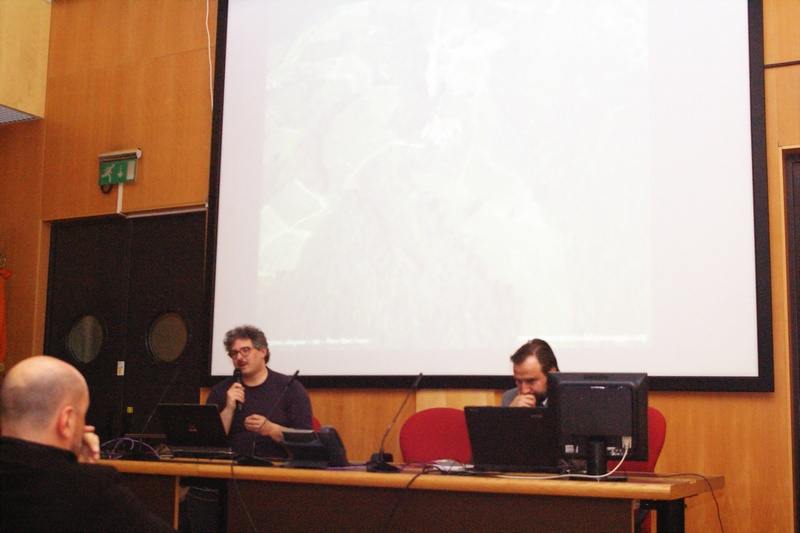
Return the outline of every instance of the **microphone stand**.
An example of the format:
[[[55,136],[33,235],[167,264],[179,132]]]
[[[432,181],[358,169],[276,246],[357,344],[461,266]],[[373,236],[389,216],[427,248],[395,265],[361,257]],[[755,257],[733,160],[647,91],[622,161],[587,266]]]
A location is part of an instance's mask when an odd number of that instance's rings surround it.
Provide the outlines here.
[[[241,465],[250,466],[272,466],[273,464],[269,459],[255,455],[256,441],[258,437],[258,433],[253,433],[251,449],[251,453],[237,458],[237,463]],[[283,397],[289,389],[299,374],[299,368],[292,376],[287,383],[276,401],[264,417],[268,420],[282,400]],[[241,403],[236,406],[239,407]]]
[[[395,473],[400,471],[400,468],[391,464],[387,460],[387,455],[384,451],[385,442],[388,435],[408,400],[418,386],[423,374],[421,372],[416,378],[399,408],[383,436],[378,453],[372,455],[366,466],[367,472],[372,472]],[[388,460],[392,460],[390,456]]]
[[[130,453],[126,454],[125,459],[132,460],[157,460],[157,455],[143,451],[145,431],[149,425],[159,406],[174,383],[179,373],[179,366],[176,365],[175,369],[162,393],[148,417],[140,432],[138,441],[136,441],[137,446],[134,452],[133,447]]]

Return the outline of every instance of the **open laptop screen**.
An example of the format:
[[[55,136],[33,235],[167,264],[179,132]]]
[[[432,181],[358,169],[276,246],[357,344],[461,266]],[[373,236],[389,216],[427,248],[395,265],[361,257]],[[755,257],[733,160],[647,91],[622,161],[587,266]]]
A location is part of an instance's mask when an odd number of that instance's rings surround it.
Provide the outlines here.
[[[204,449],[213,453],[218,453],[230,450],[227,437],[216,405],[206,404],[159,404],[157,408],[158,417],[165,433],[168,446],[173,453],[184,449]]]
[[[473,454],[472,461],[476,470],[511,472],[557,472],[559,468],[559,454],[557,428],[554,411],[546,408],[527,408],[476,406],[467,406],[464,410]]]

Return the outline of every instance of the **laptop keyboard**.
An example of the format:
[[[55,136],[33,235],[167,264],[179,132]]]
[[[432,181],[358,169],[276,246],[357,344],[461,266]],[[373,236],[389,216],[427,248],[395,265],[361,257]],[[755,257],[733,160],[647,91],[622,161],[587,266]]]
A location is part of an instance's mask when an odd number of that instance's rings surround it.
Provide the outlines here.
[[[180,446],[178,447],[170,447],[169,449],[173,457],[205,459],[234,459],[236,455],[230,448],[216,448],[185,446]]]

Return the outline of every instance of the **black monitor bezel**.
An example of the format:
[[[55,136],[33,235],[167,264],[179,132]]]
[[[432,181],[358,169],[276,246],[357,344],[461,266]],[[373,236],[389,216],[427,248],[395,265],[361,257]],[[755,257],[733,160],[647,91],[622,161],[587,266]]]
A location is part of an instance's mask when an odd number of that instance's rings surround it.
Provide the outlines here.
[[[633,444],[626,457],[625,461],[647,461],[649,456],[648,421],[648,379],[646,373],[609,373],[587,372],[549,372],[548,377],[548,407],[554,410],[557,422],[560,443],[559,448],[565,459],[589,459],[588,443],[589,437],[564,434],[562,421],[575,415],[570,406],[563,400],[565,391],[569,388],[625,387],[631,390],[632,440]],[[623,452],[617,448],[611,449],[622,438],[622,435],[606,434],[593,436],[606,441],[606,459],[618,460],[622,458]],[[568,452],[568,445],[577,446],[577,451]]]

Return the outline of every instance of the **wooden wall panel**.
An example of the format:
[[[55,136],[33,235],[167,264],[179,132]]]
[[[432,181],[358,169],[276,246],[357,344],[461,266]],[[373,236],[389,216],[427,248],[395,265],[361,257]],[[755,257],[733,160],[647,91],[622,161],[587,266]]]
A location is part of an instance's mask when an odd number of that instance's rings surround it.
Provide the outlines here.
[[[209,69],[206,50],[197,51],[162,57],[133,65],[124,77],[130,81],[124,102],[130,102],[130,106],[123,104],[123,136],[128,144],[118,148],[139,147],[143,152],[135,183],[124,185],[121,211],[126,213],[164,208],[205,205],[208,193],[211,133],[211,94],[209,89],[203,91],[200,80],[208,79]],[[152,72],[159,72],[158,83],[146,82]],[[108,148],[103,151],[110,151],[117,148]]]
[[[726,488],[718,495],[725,531],[790,531],[792,522],[790,457],[789,434],[789,416],[784,406],[788,404],[786,386],[780,386],[775,394],[652,393],[650,404],[664,412],[667,422],[667,437],[656,470],[665,473],[679,473],[723,474],[726,479]],[[687,521],[696,531],[719,531],[713,499],[688,500]]]
[[[42,166],[45,134],[45,125],[42,120],[0,126],[0,249],[5,249],[6,267],[12,274],[5,282],[7,330],[7,347],[6,368],[35,353],[41,353],[43,324],[37,323],[37,296],[46,288],[49,235],[48,227],[41,222]]]
[[[416,393],[416,399],[417,411],[437,407],[449,407],[462,409],[466,406],[500,405],[502,396],[501,391],[485,390],[421,390]]]
[[[342,438],[351,461],[366,461],[374,453],[378,451],[383,436],[407,395],[407,391],[399,390],[366,389],[362,390],[332,389],[313,389],[309,391],[314,414],[323,425],[330,425],[336,428]],[[401,456],[398,439],[399,431],[404,421],[417,410],[415,399],[413,395],[406,404],[386,438],[385,452],[393,454],[396,460],[400,460]]]
[[[774,64],[800,60],[800,9],[800,3],[796,0],[763,0],[764,24],[764,48],[765,64]]]
[[[44,173],[43,218],[50,220],[109,214],[119,210],[126,213],[205,205],[208,191],[211,121],[210,69],[205,20],[205,3],[176,0],[149,2],[130,0],[115,2],[76,0],[54,4],[52,30],[53,53],[49,77],[47,136]],[[136,182],[115,188],[110,195],[101,194],[98,184],[98,154],[128,148],[142,148],[143,156],[139,163]],[[213,20],[209,30],[215,31]]]
[[[114,194],[105,195],[101,193],[98,184],[99,169],[98,154],[126,147],[123,136],[121,103],[124,95],[124,67],[106,68],[50,79],[48,86],[48,116],[46,122],[47,130],[43,176],[44,193],[42,203],[42,215],[45,220],[53,220],[114,213],[116,209],[116,199]]]
[[[770,159],[770,172],[781,172],[782,158],[777,147],[795,147],[800,145],[800,94],[800,64],[765,70],[765,83],[767,92],[768,134],[768,148]],[[778,156],[781,161],[773,160],[771,156]]]
[[[47,76],[51,7],[49,2],[30,2],[30,0],[3,0],[0,4],[0,104],[39,117],[44,117]]]
[[[100,2],[93,0],[70,0],[52,2],[50,64],[48,70],[48,78],[73,75],[80,72],[105,68],[130,62],[132,58],[130,42],[133,29],[131,11],[134,0],[119,0],[112,2]]]
[[[70,0],[52,2],[50,78],[141,61],[147,59],[207,48],[208,36],[206,30],[206,1],[170,0],[147,1],[137,0],[115,0],[111,2],[99,0]],[[215,44],[217,1],[211,0],[209,4],[209,27],[212,46]]]
[[[158,0],[158,2],[133,1],[131,9],[131,23],[132,27],[131,52],[132,58],[157,57],[201,49],[206,50],[209,39],[212,47],[212,59],[216,40],[216,24],[217,0],[208,1],[208,17],[206,17],[206,1],[187,2],[186,0]]]

